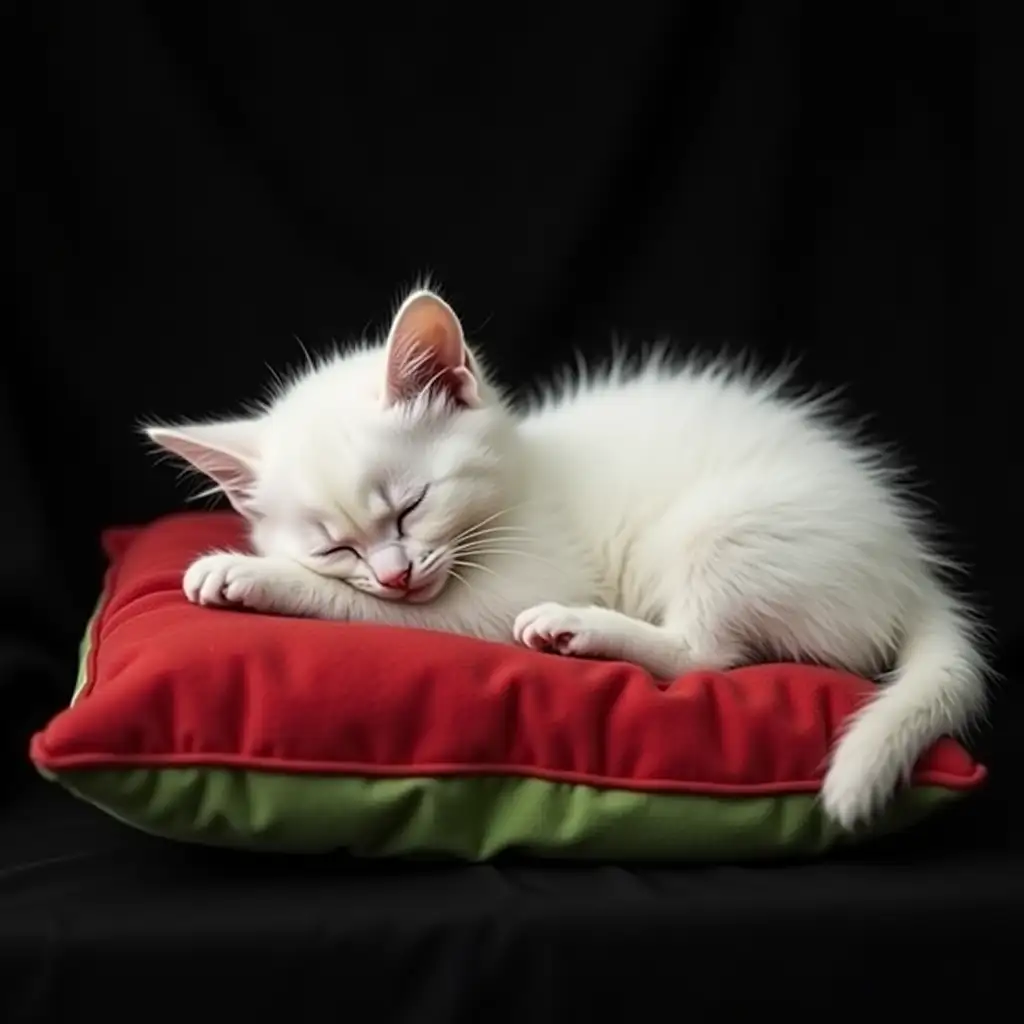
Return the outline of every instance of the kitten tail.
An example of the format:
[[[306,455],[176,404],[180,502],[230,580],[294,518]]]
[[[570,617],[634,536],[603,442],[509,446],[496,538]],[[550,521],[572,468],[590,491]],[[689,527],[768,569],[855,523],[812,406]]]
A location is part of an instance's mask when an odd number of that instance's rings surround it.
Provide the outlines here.
[[[879,811],[901,781],[908,781],[919,758],[942,736],[962,734],[985,708],[985,665],[976,627],[969,614],[935,584],[913,626],[907,630],[894,673],[869,703],[849,720],[833,752],[820,795],[828,817],[848,830],[866,821]]]

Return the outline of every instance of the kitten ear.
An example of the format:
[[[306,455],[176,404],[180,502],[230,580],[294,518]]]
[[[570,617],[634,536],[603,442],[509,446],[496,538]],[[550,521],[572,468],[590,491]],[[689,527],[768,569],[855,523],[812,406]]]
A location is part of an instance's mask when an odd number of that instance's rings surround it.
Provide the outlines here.
[[[466,346],[460,321],[450,306],[435,294],[427,290],[417,290],[407,298],[396,313],[388,336],[385,402],[390,405],[414,399],[429,388],[442,392],[459,406],[474,408],[481,404],[477,371]]]
[[[251,498],[256,479],[259,447],[260,421],[256,419],[239,419],[229,421],[145,427],[143,432],[157,445],[189,463],[212,480],[228,499],[237,512],[251,519],[254,513]]]

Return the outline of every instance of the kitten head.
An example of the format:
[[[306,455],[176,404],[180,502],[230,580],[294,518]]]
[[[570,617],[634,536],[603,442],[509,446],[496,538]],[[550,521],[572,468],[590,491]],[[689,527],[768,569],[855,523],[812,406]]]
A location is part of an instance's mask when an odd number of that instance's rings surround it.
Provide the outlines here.
[[[382,599],[423,603],[438,596],[472,549],[482,552],[482,538],[497,532],[512,503],[508,492],[515,477],[513,420],[466,344],[456,313],[432,291],[414,290],[399,307],[385,341],[340,353],[307,368],[302,375],[280,388],[259,414],[248,418],[144,428],[149,438],[205,475],[251,523],[254,547],[263,554],[285,556]]]

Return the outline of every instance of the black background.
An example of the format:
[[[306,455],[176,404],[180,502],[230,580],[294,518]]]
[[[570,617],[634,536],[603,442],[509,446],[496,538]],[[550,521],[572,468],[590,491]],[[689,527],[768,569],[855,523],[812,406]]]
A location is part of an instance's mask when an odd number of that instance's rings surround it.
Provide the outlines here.
[[[134,430],[139,419],[229,412],[261,389],[269,374],[311,351],[384,326],[394,300],[420,273],[431,272],[500,376],[517,386],[546,373],[578,349],[603,354],[613,338],[635,345],[671,336],[679,347],[747,346],[771,362],[798,355],[804,381],[846,387],[852,405],[917,468],[996,627],[1004,685],[980,747],[995,775],[965,828],[973,835],[1007,836],[1022,715],[1012,681],[1022,658],[1019,383],[1020,168],[1009,36],[968,4],[743,2],[603,5],[324,5],[225,2],[199,7],[113,0],[107,3],[19,4],[14,25],[16,152],[14,320],[7,333],[0,426],[3,459],[2,668],[7,789],[23,785],[27,733],[67,700],[78,640],[102,571],[95,537],[102,525],[144,521],[183,502],[174,472],[154,466]]]

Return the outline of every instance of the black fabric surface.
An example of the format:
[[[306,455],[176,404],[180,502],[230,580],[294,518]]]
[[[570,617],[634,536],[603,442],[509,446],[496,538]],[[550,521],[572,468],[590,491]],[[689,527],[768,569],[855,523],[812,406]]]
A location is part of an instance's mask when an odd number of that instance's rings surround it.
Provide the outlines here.
[[[1009,30],[959,4],[665,3],[596,6],[363,8],[224,2],[199,8],[112,0],[104,4],[19,3],[10,24],[16,59],[15,295],[0,376],[1,536],[0,771],[0,1020],[65,1021],[82,1014],[172,1020],[226,1006],[242,1019],[539,1022],[594,1015],[780,1011],[819,1014],[912,1002],[915,1009],[994,1006],[1016,982],[1002,949],[1024,916],[1020,750],[1024,749],[1019,521],[1020,171]],[[401,287],[431,271],[500,375],[519,386],[573,355],[672,336],[681,348],[745,345],[769,361],[798,355],[804,381],[846,386],[851,403],[917,467],[995,628],[1003,684],[975,748],[992,770],[992,785],[957,811],[906,836],[812,865],[689,868],[502,864],[474,868],[248,856],[176,846],[135,833],[34,777],[25,757],[28,735],[69,698],[77,644],[99,584],[101,527],[145,521],[182,503],[174,472],[154,467],[133,429],[141,418],[229,413],[263,386],[268,370],[384,322]]]

